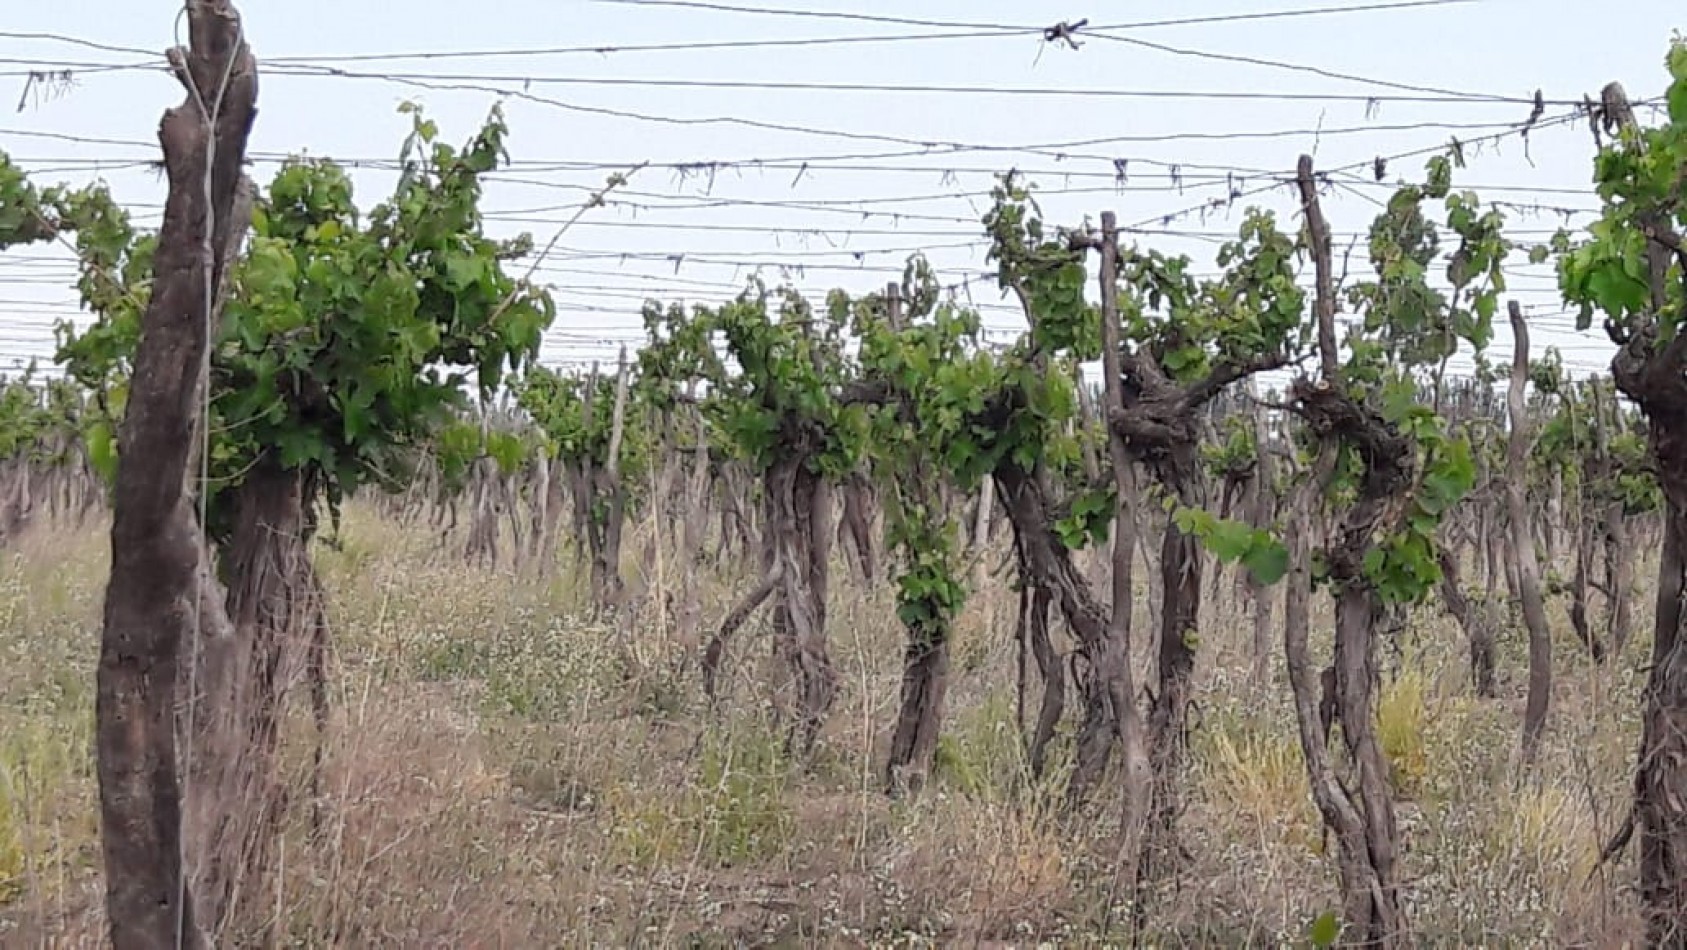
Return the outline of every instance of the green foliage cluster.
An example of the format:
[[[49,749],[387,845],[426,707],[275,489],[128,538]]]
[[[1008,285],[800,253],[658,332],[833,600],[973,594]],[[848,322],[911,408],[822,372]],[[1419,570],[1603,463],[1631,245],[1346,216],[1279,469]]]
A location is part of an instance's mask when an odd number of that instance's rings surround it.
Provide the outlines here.
[[[864,407],[840,400],[839,395],[851,379],[851,367],[843,352],[843,322],[830,311],[821,313],[792,288],[771,291],[757,278],[736,299],[717,307],[696,307],[692,311],[648,305],[644,315],[651,342],[640,352],[640,373],[654,408],[667,408],[700,382],[705,388],[700,404],[723,448],[763,473],[782,460],[797,459],[816,474],[835,479],[855,469],[861,460],[869,423]],[[733,371],[714,347],[723,345]]]
[[[1289,360],[1307,342],[1309,326],[1304,318],[1305,294],[1296,282],[1294,240],[1277,230],[1272,213],[1250,208],[1240,226],[1237,239],[1225,243],[1218,252],[1219,277],[1200,280],[1191,275],[1192,260],[1185,256],[1169,257],[1158,251],[1133,249],[1121,256],[1120,303],[1125,336],[1151,356],[1170,380],[1187,385],[1211,378],[1217,369],[1246,368],[1271,359]]]
[[[1349,304],[1365,318],[1346,342],[1356,351],[1345,372],[1351,380],[1374,385],[1382,382],[1391,366],[1430,367],[1444,363],[1464,341],[1480,356],[1493,338],[1493,321],[1506,286],[1502,263],[1513,247],[1502,235],[1504,218],[1496,209],[1484,209],[1474,192],[1452,190],[1454,164],[1462,165],[1462,154],[1456,148],[1451,156],[1436,156],[1428,162],[1425,184],[1407,184],[1397,190],[1369,230],[1369,255],[1375,276],[1349,290]],[[1452,288],[1450,296],[1428,283],[1431,267],[1441,251],[1441,229],[1424,208],[1428,200],[1443,202],[1446,227],[1460,242],[1450,255],[1445,276]]]
[[[1665,281],[1666,305],[1654,313],[1649,276],[1650,234],[1661,226],[1680,231],[1687,228],[1687,203],[1682,192],[1682,167],[1687,164],[1687,38],[1676,37],[1665,59],[1671,81],[1666,93],[1668,121],[1652,128],[1636,127],[1619,129],[1615,143],[1601,150],[1595,162],[1595,186],[1603,204],[1601,217],[1588,227],[1586,239],[1573,243],[1558,261],[1560,288],[1566,301],[1579,306],[1578,326],[1587,329],[1596,310],[1604,314],[1611,335],[1621,345],[1642,328],[1656,330],[1655,346],[1675,339],[1687,314],[1687,301],[1680,279]]]
[[[1594,180],[1603,207],[1580,241],[1559,235],[1558,277],[1563,299],[1578,306],[1578,328],[1590,327],[1595,311],[1602,314],[1607,335],[1622,348],[1614,367],[1614,383],[1648,411],[1678,412],[1675,404],[1654,405],[1657,381],[1680,374],[1683,321],[1687,321],[1687,257],[1682,235],[1687,229],[1687,197],[1683,193],[1683,169],[1687,169],[1687,37],[1676,36],[1664,60],[1670,82],[1665,94],[1667,121],[1653,127],[1621,125],[1595,159]],[[1608,434],[1608,448],[1595,467],[1596,483],[1588,486],[1590,498],[1603,503],[1619,502],[1628,513],[1652,510],[1664,501],[1657,480],[1676,476],[1672,465],[1656,466],[1636,424]],[[1584,445],[1590,437],[1576,419],[1563,422],[1569,433],[1560,438]],[[1665,271],[1657,288],[1652,287],[1653,265],[1661,260]],[[1666,384],[1663,399],[1671,398],[1677,389]],[[1615,405],[1615,393],[1607,394],[1606,405]]]
[[[1514,246],[1503,236],[1504,217],[1471,192],[1452,189],[1453,169],[1463,162],[1459,149],[1428,161],[1425,184],[1402,184],[1370,228],[1368,252],[1374,276],[1352,285],[1347,302],[1362,318],[1349,326],[1346,360],[1336,383],[1410,443],[1414,454],[1411,483],[1387,535],[1373,540],[1364,553],[1363,575],[1385,601],[1410,602],[1422,599],[1441,580],[1435,538],[1443,517],[1475,486],[1476,466],[1468,430],[1458,433],[1421,394],[1421,375],[1427,373],[1439,392],[1448,358],[1464,344],[1481,360],[1494,334],[1493,322],[1506,287],[1503,265]],[[1332,489],[1337,497],[1354,498],[1368,472],[1359,446],[1343,442]],[[1443,228],[1458,240],[1448,259],[1445,278],[1451,289],[1445,292],[1430,283],[1430,269],[1440,253]],[[1426,207],[1432,201],[1441,203],[1445,222],[1437,220]]]
[[[1222,562],[1240,562],[1260,584],[1269,585],[1276,583],[1286,574],[1289,566],[1289,555],[1287,549],[1272,531],[1230,519],[1220,518],[1203,509],[1194,507],[1178,507],[1171,513],[1179,530],[1196,538]]]
[[[0,379],[0,462],[29,457],[49,422],[45,408],[42,404],[42,392],[33,383],[31,372],[18,379]]]
[[[883,298],[870,297],[854,310],[862,341],[858,355],[864,378],[882,384],[892,396],[874,419],[874,454],[879,461],[897,461],[922,446],[933,447],[932,461],[964,490],[973,490],[993,469],[991,430],[981,419],[1001,375],[1001,363],[980,343],[978,314],[947,303],[937,304],[930,294],[904,291],[911,302],[903,327],[893,328],[882,312]],[[911,266],[906,284],[933,283],[923,261]]]
[[[1663,506],[1663,496],[1657,481],[1650,451],[1645,436],[1638,431],[1630,430],[1611,437],[1607,446],[1606,460],[1611,472],[1609,479],[1604,485],[1596,486],[1592,496],[1598,500],[1621,504],[1625,514],[1631,516],[1657,510]]]
[[[449,493],[459,492],[466,487],[478,461],[490,459],[500,474],[509,476],[521,473],[545,448],[543,436],[522,423],[482,409],[472,411],[460,410],[452,414],[449,421],[437,426],[424,446],[406,451],[401,457],[411,464],[405,475],[415,476],[417,466],[431,464],[444,490]]]
[[[83,399],[74,384],[64,380],[39,380],[34,373],[36,368],[32,365],[18,377],[0,377],[0,462],[23,461],[51,466],[70,461],[70,454],[77,451],[83,437]]]
[[[1231,414],[1222,418],[1219,423],[1218,440],[1204,443],[1201,448],[1201,456],[1209,474],[1214,478],[1245,477],[1251,474],[1257,465],[1258,453],[1252,420],[1242,414]]]
[[[436,125],[407,103],[413,126],[400,154],[400,177],[392,196],[364,216],[354,204],[352,183],[343,168],[328,160],[290,159],[256,201],[247,252],[229,268],[227,300],[213,346],[210,420],[213,527],[220,522],[218,503],[262,461],[303,473],[333,506],[362,485],[399,486],[424,452],[436,450],[447,473],[464,467],[464,455],[510,455],[511,446],[468,440],[462,419],[475,389],[486,396],[537,356],[541,334],[555,316],[548,294],[506,274],[504,264],[531,251],[530,238],[498,242],[482,234],[481,177],[505,161],[506,124],[496,108],[479,132],[461,149],[440,142]],[[149,285],[155,236],[139,233],[102,188],[38,191],[1,172],[0,187],[12,189],[54,233],[73,233],[81,261],[80,294],[97,319],[83,331],[61,323],[59,360],[76,381],[94,392],[102,420],[89,428],[90,454],[97,459],[115,454],[111,433],[120,419]]]
[[[1046,470],[1060,482],[1081,485],[1084,439],[1093,437],[1075,424],[1081,403],[1075,378],[1077,365],[1097,359],[1101,353],[1100,310],[1086,299],[1086,250],[1072,235],[1048,228],[1029,189],[1011,173],[1002,177],[992,191],[993,205],[982,221],[992,242],[988,257],[996,266],[999,286],[1016,294],[1031,321],[1031,333],[992,364],[993,372],[975,381],[993,417],[957,434],[948,454],[965,464],[964,485],[973,472],[992,472],[1005,461],[1026,472]],[[1061,532],[1067,542],[1094,536],[1086,531]]]
[[[1107,541],[1117,509],[1117,491],[1111,486],[1090,488],[1074,493],[1065,507],[1065,512],[1054,523],[1053,530],[1064,546],[1071,550],[1080,550],[1092,545],[1100,545]]]
[[[989,474],[976,437],[986,428],[979,421],[1000,366],[980,343],[977,313],[937,301],[936,284],[923,260],[915,260],[908,268],[901,294],[910,304],[900,326],[892,325],[884,298],[874,297],[851,305],[840,295],[833,295],[833,310],[852,309],[861,341],[859,359],[861,378],[885,389],[871,414],[870,461],[884,486],[890,547],[902,558],[903,568],[898,577],[898,617],[917,639],[932,644],[942,638],[963,606],[967,593],[957,514],[945,505],[944,482],[972,490]]]
[[[1029,190],[1010,174],[999,181],[985,224],[1000,285],[1018,296],[1032,324],[1029,336],[997,358],[976,345],[976,318],[940,308],[930,325],[866,335],[862,360],[868,376],[888,382],[903,438],[879,436],[905,460],[932,457],[961,488],[969,489],[1005,464],[1050,475],[1063,496],[1052,530],[1069,549],[1105,540],[1117,507],[1111,483],[1090,485],[1080,472],[1085,431],[1077,424],[1079,403],[1073,368],[1100,356],[1100,311],[1086,299],[1088,236],[1048,229]],[[1121,314],[1129,341],[1173,383],[1212,385],[1211,393],[1259,368],[1286,361],[1305,340],[1304,295],[1295,282],[1293,241],[1276,230],[1271,215],[1253,211],[1218,256],[1223,273],[1217,280],[1195,280],[1188,259],[1132,250],[1122,255]],[[1281,575],[1287,552],[1267,533],[1190,511],[1184,527],[1272,580]],[[950,548],[926,520],[925,531],[901,536],[921,556],[918,590],[945,589],[935,565]],[[935,286],[910,283],[911,311],[935,296]]]
[[[1011,173],[1003,176],[993,190],[993,205],[982,221],[992,243],[988,259],[996,265],[999,284],[1016,292],[1028,313],[1035,315],[1030,342],[1033,354],[1065,353],[1081,361],[1099,358],[1101,351],[1100,311],[1084,296],[1088,279],[1085,248],[1057,230],[1051,233],[1029,188]]]
[[[586,462],[598,468],[607,465],[612,434],[617,382],[614,374],[565,374],[543,367],[534,366],[524,376],[515,387],[517,403],[543,431],[551,457],[572,463]],[[618,462],[623,475],[635,480],[648,469],[651,449],[648,422],[651,417],[647,396],[653,389],[636,383],[629,386]]]
[[[1249,209],[1236,235],[1218,250],[1218,277],[1198,279],[1189,258],[1133,247],[1121,249],[1118,284],[1127,389],[1142,389],[1145,400],[1181,399],[1177,414],[1196,413],[1226,385],[1292,360],[1308,340],[1304,291],[1297,285],[1294,263],[1295,241],[1278,231],[1271,213]],[[1166,504],[1178,529],[1197,538],[1222,560],[1243,562],[1264,583],[1280,578],[1287,552],[1269,531],[1213,515],[1168,494]],[[1210,471],[1222,477],[1252,471],[1257,453],[1252,429],[1242,418],[1229,419],[1226,437],[1221,444],[1202,446],[1200,454]],[[1078,537],[1103,538],[1115,507],[1112,495],[1093,491],[1075,498],[1059,529],[1069,545]],[[1153,459],[1173,448],[1149,440],[1137,449]],[[1186,480],[1197,474],[1151,466],[1163,479]],[[1169,482],[1162,487],[1181,496],[1190,487]]]
[[[1398,528],[1365,554],[1364,573],[1385,601],[1414,602],[1426,595],[1442,579],[1435,540],[1442,520],[1476,484],[1476,466],[1468,436],[1451,433],[1445,420],[1431,407],[1415,402],[1409,406],[1396,406],[1385,417],[1414,443],[1419,465],[1417,476],[1406,500]]]
[[[78,424],[91,462],[107,479],[114,473],[116,461],[115,418],[119,418],[127,391],[128,362],[138,341],[140,318],[150,294],[152,255],[157,238],[136,232],[127,213],[113,202],[103,183],[72,190],[57,186],[39,188],[0,150],[0,249],[58,239],[73,247],[79,257],[77,286],[83,305],[111,327],[103,333],[92,333],[73,351],[64,350],[68,321],[63,321],[55,328],[62,345],[56,361],[63,364],[74,353],[86,354],[85,362],[99,367],[97,373],[87,365],[67,365],[67,379],[92,392],[93,403]]]
[[[1566,485],[1581,489],[1586,501],[1597,506],[1621,502],[1625,514],[1634,515],[1658,509],[1663,502],[1637,409],[1619,404],[1609,377],[1562,384],[1555,388],[1538,387],[1555,397],[1535,445],[1533,459],[1540,468],[1564,472]],[[1600,447],[1595,413],[1605,413],[1607,429],[1604,447]]]

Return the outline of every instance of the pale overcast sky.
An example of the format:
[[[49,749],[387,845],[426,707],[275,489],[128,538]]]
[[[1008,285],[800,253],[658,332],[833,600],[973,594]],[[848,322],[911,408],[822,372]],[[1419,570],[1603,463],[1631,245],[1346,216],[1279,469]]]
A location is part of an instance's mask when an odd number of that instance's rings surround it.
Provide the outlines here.
[[[1270,185],[1312,149],[1321,168],[1353,167],[1325,203],[1339,239],[1365,228],[1388,190],[1371,180],[1370,160],[1500,133],[1525,121],[1535,89],[1545,91],[1548,121],[1615,78],[1637,99],[1659,95],[1670,32],[1687,25],[1687,8],[1672,0],[1482,0],[1456,5],[1178,24],[1163,21],[1367,5],[1361,0],[1007,2],[1003,0],[741,0],[675,5],[553,0],[380,4],[367,0],[248,0],[239,4],[261,71],[259,114],[251,148],[260,184],[288,152],[390,162],[408,128],[395,106],[407,97],[423,101],[449,141],[465,140],[505,89],[506,102],[514,167],[487,189],[496,232],[531,231],[541,246],[612,169],[651,161],[607,207],[592,211],[560,241],[540,273],[554,285],[561,313],[546,347],[547,363],[613,358],[619,344],[639,340],[642,299],[723,300],[756,265],[819,296],[832,286],[867,292],[898,274],[909,250],[923,247],[947,284],[965,281],[988,326],[1010,331],[1024,324],[987,279],[980,225],[993,173],[1017,166],[1042,187],[1049,222],[1073,224],[1111,208],[1123,224],[1180,233],[1141,238],[1211,268],[1216,239],[1236,226],[1246,203],[1269,205],[1293,229],[1288,190]],[[171,44],[178,5],[164,0],[11,1],[0,23],[0,88],[10,113],[0,118],[0,146],[45,183],[103,177],[143,223],[156,224],[163,183],[138,163],[154,157],[157,118],[181,93],[161,72],[131,68],[147,58],[26,35],[51,33],[110,46],[160,51]],[[1551,127],[1477,148],[1457,181],[1492,199],[1583,212],[1597,205],[1587,186],[1592,143],[1584,122]],[[0,255],[0,367],[51,353],[51,321],[75,313],[68,255],[39,246]],[[887,42],[743,46],[742,41],[982,32],[979,25],[1040,28],[1085,18],[1118,36],[1191,51],[1288,63],[1392,83],[1526,101],[1462,100],[1262,65],[1190,56],[1092,35],[1076,51],[1029,31]],[[1558,302],[1550,272],[1517,261],[1513,292],[1531,311],[1537,347],[1558,345],[1574,370],[1598,368],[1610,349],[1596,332],[1578,336]],[[1520,239],[1541,240],[1565,219],[1559,210],[1509,212]],[[832,12],[965,23],[959,28],[776,14],[769,10]],[[359,200],[368,207],[391,185],[388,173],[358,171]],[[1253,193],[1234,208],[1161,220],[1234,190]],[[44,89],[27,75],[36,69],[73,70],[72,87]],[[714,49],[591,51],[599,48],[737,42]],[[1387,181],[1421,173],[1422,156],[1391,163]],[[674,164],[733,162],[711,174],[683,174]],[[812,89],[812,85],[928,87],[922,91]],[[809,84],[810,88],[728,88],[729,83]],[[1491,356],[1509,359],[1509,334],[1501,331]],[[677,80],[673,85],[618,85],[604,80]],[[394,75],[460,88],[424,90]],[[305,75],[307,63],[352,75]]]

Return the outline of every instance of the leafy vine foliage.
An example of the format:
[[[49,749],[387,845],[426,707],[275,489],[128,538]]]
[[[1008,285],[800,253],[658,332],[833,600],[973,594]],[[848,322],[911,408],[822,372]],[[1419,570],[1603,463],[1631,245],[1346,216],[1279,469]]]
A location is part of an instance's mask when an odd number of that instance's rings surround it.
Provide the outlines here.
[[[550,452],[560,460],[589,463],[600,468],[608,463],[611,444],[615,378],[606,374],[568,374],[536,365],[525,372],[516,387],[518,405],[534,419],[546,436]],[[617,455],[622,471],[634,476],[644,473],[650,463],[650,445],[645,440],[627,439],[619,447]],[[644,387],[634,386],[629,417],[640,419],[645,416],[642,395],[649,390]]]
[[[362,219],[345,169],[330,160],[289,160],[254,204],[248,250],[232,269],[212,362],[210,518],[214,537],[227,538],[228,497],[261,465],[299,472],[333,504],[365,485],[402,487],[421,450],[430,448],[469,405],[469,383],[487,395],[537,355],[540,337],[556,315],[549,294],[507,275],[503,264],[530,251],[530,238],[498,242],[481,235],[480,176],[505,160],[506,125],[498,110],[462,150],[438,142],[438,129],[415,107],[406,105],[414,124],[400,156],[402,173],[394,194]],[[75,192],[36,188],[0,172],[0,182],[14,181],[15,216],[24,216],[7,243],[70,235],[79,254],[81,302],[97,319],[82,332],[62,321],[58,358],[70,376],[94,393],[104,424],[90,430],[90,451],[105,469],[116,448],[110,434],[121,413],[142,311],[148,298],[154,235],[140,233],[101,185]],[[466,446],[445,443],[444,465],[456,471],[486,446]]]

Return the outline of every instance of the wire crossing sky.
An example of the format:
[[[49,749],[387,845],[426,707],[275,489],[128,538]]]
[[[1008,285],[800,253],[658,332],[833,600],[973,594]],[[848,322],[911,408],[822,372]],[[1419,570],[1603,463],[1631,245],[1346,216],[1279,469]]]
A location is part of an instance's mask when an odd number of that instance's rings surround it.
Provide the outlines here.
[[[250,0],[241,7],[260,70],[259,114],[250,152],[260,185],[289,154],[334,157],[350,167],[365,207],[388,192],[407,125],[398,103],[422,101],[448,141],[466,140],[497,101],[507,110],[512,164],[488,182],[489,229],[502,236],[528,230],[542,247],[612,173],[649,163],[565,234],[535,273],[553,286],[560,312],[543,360],[555,367],[613,360],[619,347],[641,341],[643,301],[719,302],[755,273],[821,298],[832,287],[866,293],[897,277],[909,253],[923,252],[959,298],[978,307],[993,337],[1007,343],[1025,322],[994,284],[981,225],[994,175],[1014,168],[1037,184],[1046,221],[1073,226],[1115,210],[1131,238],[1192,257],[1203,273],[1250,204],[1274,209],[1284,227],[1296,227],[1289,177],[1300,152],[1311,152],[1329,180],[1324,207],[1356,275],[1364,264],[1363,233],[1396,182],[1420,177],[1425,160],[1458,138],[1469,163],[1454,180],[1505,209],[1515,241],[1544,242],[1558,227],[1584,225],[1598,206],[1588,184],[1593,141],[1575,106],[1615,78],[1639,101],[1658,94],[1670,32],[1687,24],[1687,13],[1665,0],[1609,0],[1592,22],[1582,5],[1500,0],[1193,2],[1171,6],[1128,0],[1037,5],[1048,22],[1028,22],[1031,5],[1000,0],[854,0],[503,0],[473,8],[422,0],[394,15],[374,5],[309,0],[274,5]],[[142,224],[156,224],[163,195],[155,133],[160,112],[181,96],[162,68],[175,6],[86,0],[11,9],[0,35],[0,85],[17,109],[0,120],[0,146],[43,184],[104,179]],[[54,321],[78,319],[73,258],[65,248],[40,246],[0,255],[0,371],[52,358]],[[1603,369],[1611,348],[1597,330],[1577,334],[1549,269],[1515,255],[1509,294],[1526,305],[1537,349],[1554,346],[1577,375]],[[1501,325],[1489,358],[1509,359],[1509,334]]]

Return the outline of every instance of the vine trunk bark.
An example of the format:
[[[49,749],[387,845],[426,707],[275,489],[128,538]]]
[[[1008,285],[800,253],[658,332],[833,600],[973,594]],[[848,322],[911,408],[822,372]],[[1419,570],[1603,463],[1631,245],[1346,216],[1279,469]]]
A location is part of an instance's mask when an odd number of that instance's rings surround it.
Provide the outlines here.
[[[205,833],[193,850],[200,860],[195,872],[196,891],[203,900],[203,921],[219,942],[263,939],[257,929],[268,916],[265,903],[274,869],[273,850],[290,798],[278,769],[282,729],[289,693],[302,682],[310,689],[319,731],[326,728],[324,592],[307,550],[314,532],[313,497],[300,472],[286,470],[267,458],[233,491],[233,529],[219,556],[220,572],[226,586],[230,639],[224,644],[208,643],[199,679],[204,700],[196,732],[193,779],[195,814]]]
[[[886,785],[894,792],[918,792],[927,781],[935,756],[950,662],[950,630],[946,621],[939,619],[909,630],[903,665],[900,711],[892,737],[885,777]]]
[[[789,729],[787,743],[793,754],[806,756],[813,748],[836,693],[836,673],[829,658],[826,625],[831,530],[831,492],[822,477],[808,469],[804,455],[794,454],[776,462],[766,477],[766,521],[764,538],[770,562],[779,575],[779,597],[773,608],[775,654],[786,667],[787,677],[781,699]]]
[[[1635,822],[1639,831],[1641,895],[1648,923],[1648,943],[1652,946],[1679,946],[1687,942],[1687,805],[1687,650],[1683,650],[1684,598],[1687,594],[1687,480],[1677,473],[1664,476],[1669,507],[1659,568],[1652,666],[1644,695],[1641,746],[1635,780]],[[1687,416],[1675,415],[1665,427],[1654,416],[1653,433],[1660,449],[1668,452],[1678,467],[1666,470],[1673,473],[1687,472]]]
[[[1077,652],[1089,674],[1078,682],[1084,712],[1078,740],[1077,761],[1068,782],[1067,800],[1072,807],[1085,801],[1103,774],[1115,742],[1122,746],[1125,765],[1124,794],[1127,802],[1148,802],[1151,786],[1146,725],[1134,701],[1126,645],[1111,638],[1107,614],[1096,600],[1060,538],[1055,533],[1044,491],[1034,475],[1006,460],[996,471],[997,493],[1009,518],[1024,585],[1035,591],[1040,589],[1059,610],[1077,641]],[[1030,634],[1038,633],[1034,596]]]
[[[170,51],[171,67],[190,93],[184,104],[166,111],[159,131],[169,188],[153,264],[154,282],[136,352],[130,393],[119,430],[119,460],[113,493],[112,554],[96,680],[96,745],[107,922],[117,950],[164,950],[207,946],[182,862],[182,788],[178,764],[178,677],[185,647],[197,631],[224,623],[216,596],[210,596],[202,532],[192,512],[186,487],[195,431],[204,424],[202,370],[213,325],[213,288],[220,286],[231,232],[241,225],[232,215],[247,143],[256,111],[256,72],[236,10],[227,0],[190,0],[186,7],[190,48]],[[213,94],[219,105],[214,118],[201,107]]]
[[[1187,751],[1188,710],[1191,702],[1202,589],[1202,553],[1197,538],[1180,530],[1173,519],[1168,519],[1163,531],[1159,562],[1162,599],[1158,643],[1158,687],[1149,717],[1151,764],[1154,781],[1151,847],[1143,850],[1144,878],[1151,877],[1154,860],[1167,860],[1175,850],[1177,821],[1184,807],[1183,785]],[[1198,476],[1195,445],[1173,445],[1162,468],[1162,481],[1170,493],[1186,505],[1196,504],[1192,482]]]

